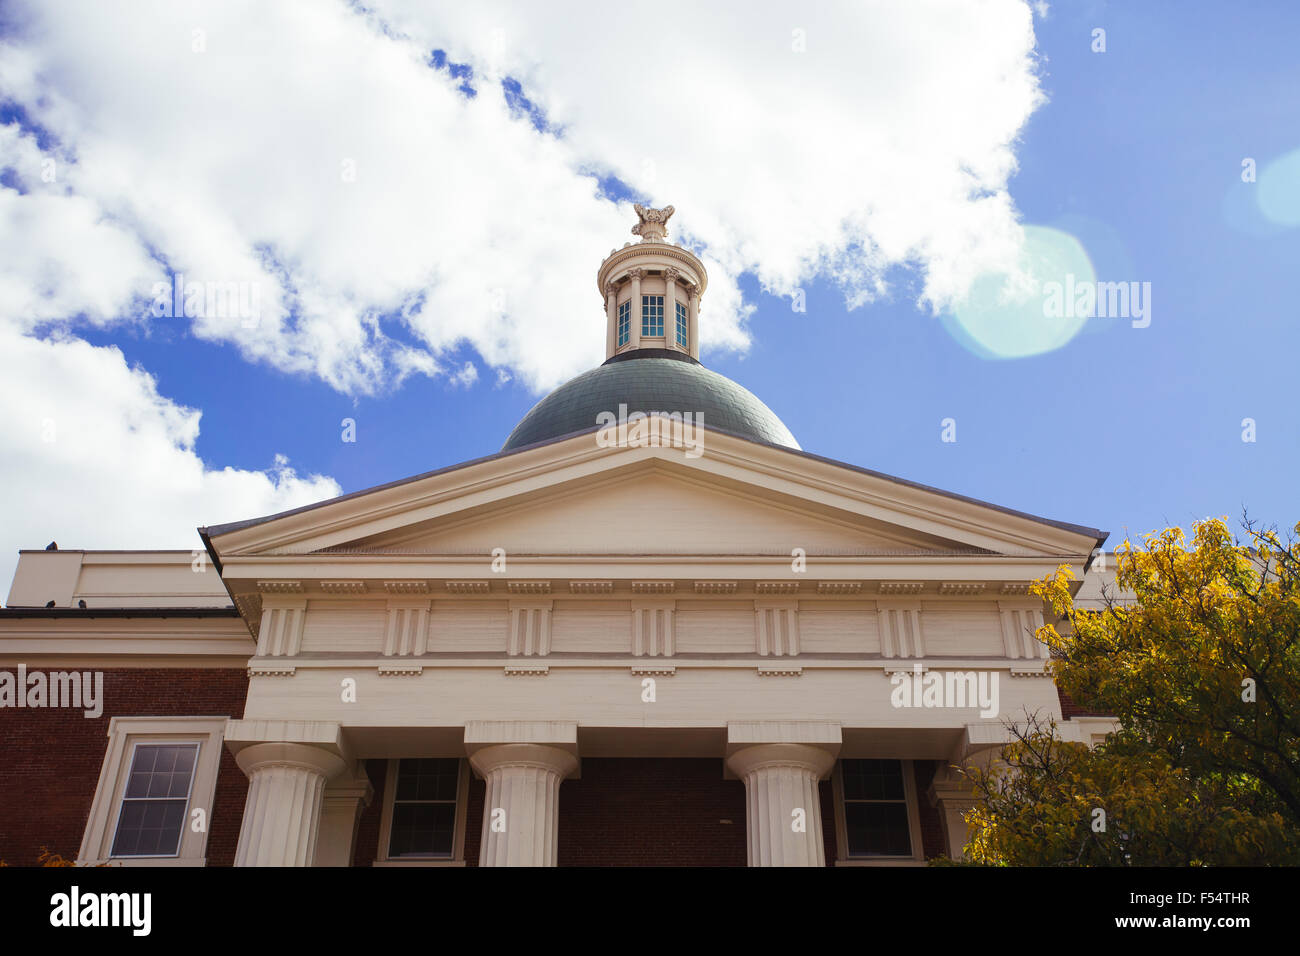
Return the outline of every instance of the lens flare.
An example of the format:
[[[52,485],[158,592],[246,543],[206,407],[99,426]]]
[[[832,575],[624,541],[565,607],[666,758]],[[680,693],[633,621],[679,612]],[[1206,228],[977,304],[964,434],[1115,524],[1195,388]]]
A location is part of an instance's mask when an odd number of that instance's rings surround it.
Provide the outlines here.
[[[979,356],[992,359],[1021,358],[1046,353],[1065,345],[1077,335],[1089,318],[1069,307],[1051,308],[1053,289],[1059,296],[1080,284],[1096,282],[1095,270],[1082,243],[1071,234],[1051,227],[1030,225],[1025,227],[1025,239],[1017,272],[987,274],[976,280],[966,298],[941,317],[945,326],[963,346]]]

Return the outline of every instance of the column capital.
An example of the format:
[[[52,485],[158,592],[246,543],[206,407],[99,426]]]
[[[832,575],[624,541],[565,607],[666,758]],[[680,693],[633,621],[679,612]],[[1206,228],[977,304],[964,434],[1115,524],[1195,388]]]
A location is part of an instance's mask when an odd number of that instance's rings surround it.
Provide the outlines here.
[[[317,746],[288,742],[263,742],[244,747],[236,755],[236,763],[245,774],[251,778],[257,772],[272,767],[284,767],[316,773],[328,781],[339,775],[346,769],[347,763],[341,756]]]
[[[486,777],[494,771],[506,768],[528,768],[542,770],[556,774],[562,779],[573,776],[580,766],[578,757],[569,751],[550,745],[513,743],[490,745],[474,751],[469,758],[472,766],[481,776]]]
[[[743,779],[756,771],[778,768],[791,768],[810,772],[819,780],[824,778],[835,764],[836,754],[813,745],[786,743],[770,743],[745,746],[726,757],[727,768],[739,778]]]

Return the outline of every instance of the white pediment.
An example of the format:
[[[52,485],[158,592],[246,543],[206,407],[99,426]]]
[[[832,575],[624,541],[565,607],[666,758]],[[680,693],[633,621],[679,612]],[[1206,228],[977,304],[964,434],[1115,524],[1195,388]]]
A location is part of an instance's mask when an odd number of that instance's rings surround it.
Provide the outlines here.
[[[346,543],[330,551],[433,554],[489,554],[498,547],[511,554],[590,554],[673,555],[789,554],[798,547],[810,554],[910,554],[974,552],[963,545],[790,498],[775,499],[757,492],[719,486],[698,475],[676,474],[661,468],[649,468],[584,482],[546,494],[534,494],[481,515],[448,517]]]
[[[801,453],[711,433],[706,453],[694,458],[666,448],[601,448],[588,435],[486,459],[264,519],[208,529],[216,553],[223,557],[303,555],[336,553],[481,554],[500,547],[514,554],[787,554],[800,547],[810,554],[1087,555],[1096,543],[1091,530],[1048,521]]]

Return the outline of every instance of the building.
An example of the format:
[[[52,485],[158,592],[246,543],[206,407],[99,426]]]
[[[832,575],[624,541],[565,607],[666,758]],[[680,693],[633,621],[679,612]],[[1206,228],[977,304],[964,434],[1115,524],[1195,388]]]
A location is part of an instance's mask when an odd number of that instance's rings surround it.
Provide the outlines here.
[[[1066,564],[1082,579],[1105,533],[1010,510],[807,453],[758,397],[699,364],[697,324],[708,277],[696,256],[665,238],[671,210],[638,209],[640,241],[611,252],[596,275],[607,318],[607,361],[547,395],[523,418],[497,454],[277,515],[200,529],[194,551],[23,551],[0,623],[0,739],[8,759],[0,781],[0,859],[31,864],[43,846],[83,862],[158,865],[903,865],[961,851],[970,797],[954,767],[989,756],[1005,738],[1004,719],[1027,710],[1060,720],[1063,736],[1089,742],[1111,722],[1065,712],[1034,634],[1045,613],[1028,584]]]

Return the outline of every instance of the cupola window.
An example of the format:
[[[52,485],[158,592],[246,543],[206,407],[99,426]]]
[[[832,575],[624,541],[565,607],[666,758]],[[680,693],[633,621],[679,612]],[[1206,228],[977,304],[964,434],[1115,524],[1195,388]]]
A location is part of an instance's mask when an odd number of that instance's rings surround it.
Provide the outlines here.
[[[664,295],[642,295],[642,325],[641,336],[646,337],[664,336]]]
[[[676,332],[675,334],[677,346],[683,349],[688,348],[687,311],[685,307],[681,302],[675,303],[676,321]]]
[[[630,302],[625,302],[618,306],[617,343],[619,347],[626,345],[629,341],[630,337]]]

